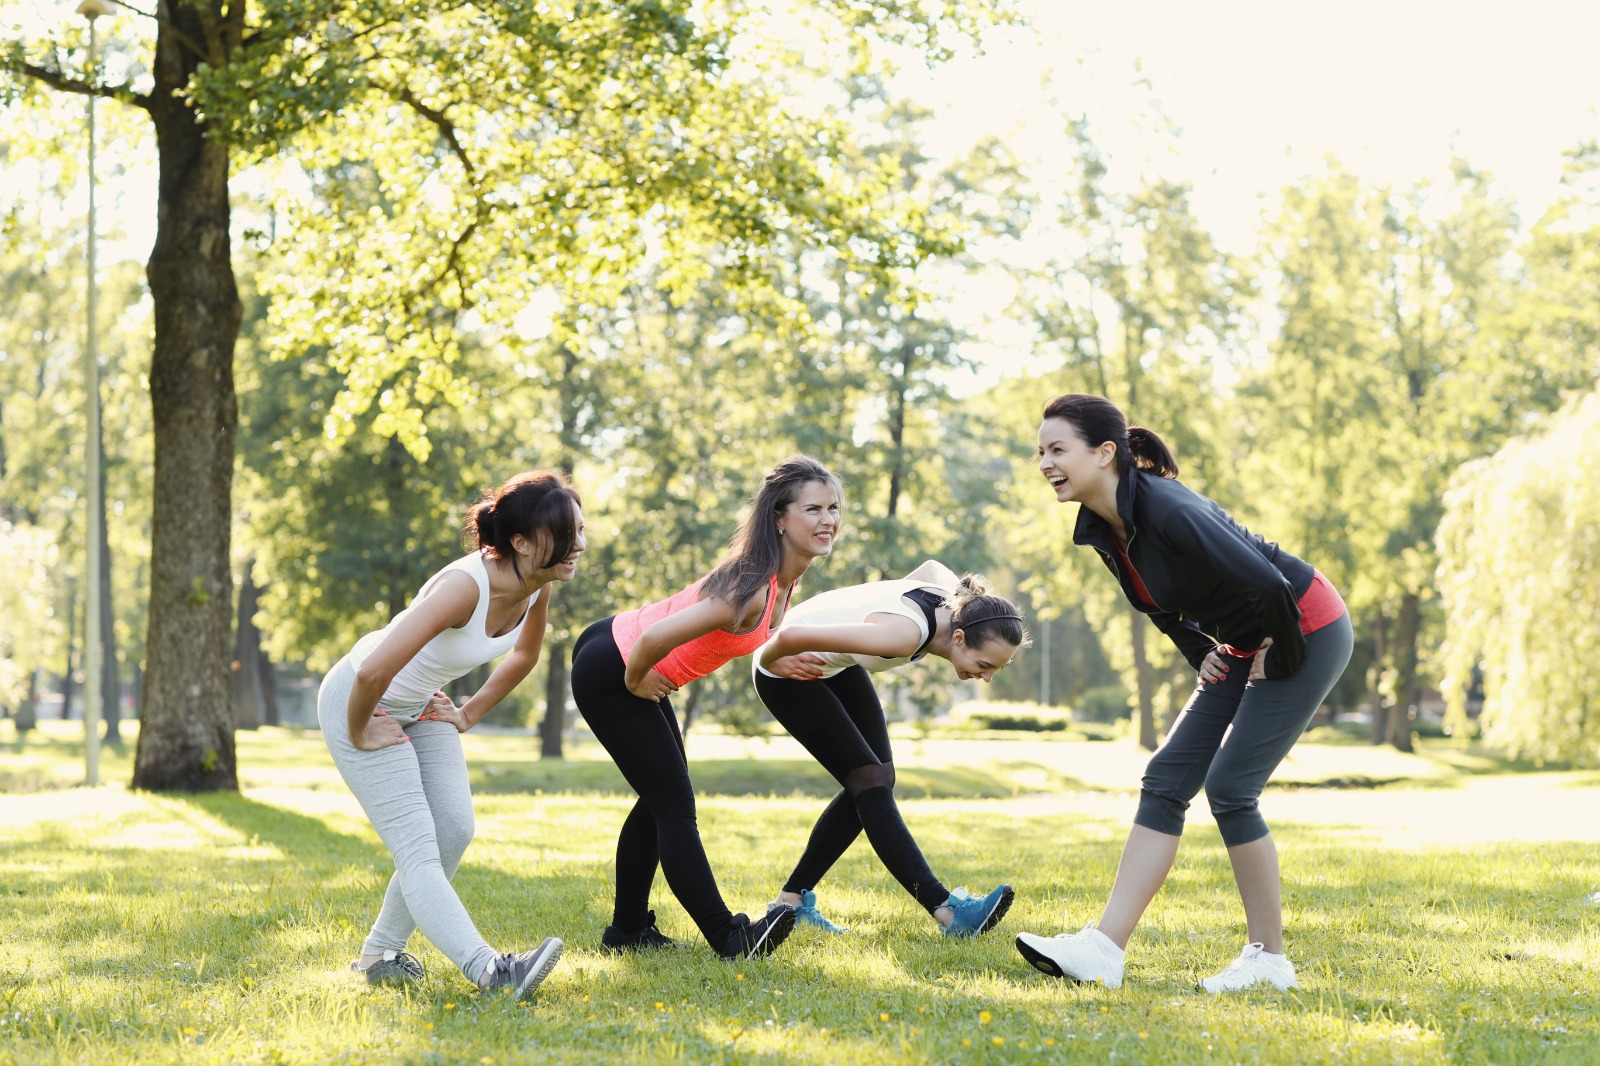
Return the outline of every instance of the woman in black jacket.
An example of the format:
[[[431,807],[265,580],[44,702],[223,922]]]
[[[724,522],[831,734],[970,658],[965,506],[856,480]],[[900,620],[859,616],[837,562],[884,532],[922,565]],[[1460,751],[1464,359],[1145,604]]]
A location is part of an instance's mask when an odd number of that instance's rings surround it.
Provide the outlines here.
[[[1154,431],[1128,425],[1121,411],[1101,396],[1058,396],[1046,406],[1039,435],[1038,466],[1059,501],[1080,503],[1073,542],[1094,547],[1131,602],[1169,636],[1199,674],[1199,683],[1143,777],[1139,806],[1102,916],[1078,932],[1046,937],[1025,933],[1016,937],[1018,949],[1030,963],[1048,974],[1117,987],[1122,983],[1124,947],[1175,860],[1189,802],[1203,786],[1228,852],[1245,910],[1249,943],[1224,971],[1199,983],[1213,994],[1263,983],[1297,988],[1294,968],[1284,953],[1277,849],[1256,804],[1263,786],[1303,731],[1347,665],[1354,638],[1339,592],[1313,567],[1239,525],[1218,505],[1177,482],[1177,462]]]

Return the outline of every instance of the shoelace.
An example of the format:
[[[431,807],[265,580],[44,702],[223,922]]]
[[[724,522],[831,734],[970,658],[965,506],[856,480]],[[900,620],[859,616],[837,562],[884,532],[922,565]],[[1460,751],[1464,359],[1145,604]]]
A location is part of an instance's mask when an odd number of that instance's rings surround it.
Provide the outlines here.
[[[1091,922],[1077,932],[1065,932],[1054,935],[1053,939],[1074,939],[1083,936],[1091,930],[1095,928],[1094,923]]]
[[[1252,943],[1246,947],[1239,957],[1238,957],[1225,968],[1224,973],[1238,973],[1246,969],[1248,964],[1259,961],[1265,947],[1259,943]]]
[[[425,969],[418,959],[409,952],[400,952],[391,961],[407,974],[420,979],[425,976]]]

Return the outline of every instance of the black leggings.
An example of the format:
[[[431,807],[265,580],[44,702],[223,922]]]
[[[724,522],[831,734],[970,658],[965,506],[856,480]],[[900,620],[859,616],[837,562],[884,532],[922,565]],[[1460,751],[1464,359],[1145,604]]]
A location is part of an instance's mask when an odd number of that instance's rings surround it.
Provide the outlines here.
[[[723,952],[732,930],[732,917],[716,885],[697,827],[695,799],[686,764],[684,742],[669,699],[653,702],[631,694],[625,683],[625,663],[612,634],[612,618],[589,625],[575,644],[570,683],[575,701],[588,726],[640,798],[623,823],[617,846],[613,925],[622,930],[641,930],[648,922],[649,895],[657,866],[662,868],[669,886],[711,946]]]
[[[799,681],[756,673],[756,690],[771,713],[843,787],[816,822],[803,855],[783,888],[785,892],[812,890],[863,830],[886,869],[931,914],[948,900],[949,893],[933,874],[900,814],[893,795],[894,773],[886,720],[879,698],[866,670],[858,665],[819,681]]]

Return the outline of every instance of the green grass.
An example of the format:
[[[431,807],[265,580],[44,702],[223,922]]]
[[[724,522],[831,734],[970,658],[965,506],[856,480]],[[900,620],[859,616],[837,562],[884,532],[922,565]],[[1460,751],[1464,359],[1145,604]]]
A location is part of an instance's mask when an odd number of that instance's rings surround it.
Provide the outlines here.
[[[595,950],[607,918],[614,835],[631,801],[591,744],[565,765],[539,763],[530,738],[469,734],[469,758],[478,787],[478,834],[456,883],[491,944],[522,948],[553,932],[569,943],[563,963],[529,1005],[480,997],[429,944],[414,941],[430,976],[413,992],[366,988],[342,971],[358,947],[389,872],[385,852],[332,771],[315,734],[240,734],[244,794],[174,798],[104,787],[0,796],[0,1063],[234,1063],[947,1062],[1591,1063],[1600,1059],[1600,909],[1584,899],[1600,889],[1600,785],[1591,774],[1501,774],[1443,749],[1400,759],[1354,747],[1303,745],[1288,768],[1302,783],[1389,780],[1379,793],[1303,787],[1267,797],[1283,856],[1290,941],[1303,989],[1213,1000],[1192,987],[1238,952],[1243,926],[1224,851],[1200,803],[1177,867],[1130,949],[1127,984],[1118,992],[1051,981],[1022,964],[1007,932],[1072,927],[1094,916],[1113,875],[1142,755],[1122,744],[898,743],[901,775],[905,815],[940,875],[979,890],[1010,879],[1018,902],[995,935],[948,944],[860,842],[820,889],[825,910],[851,930],[839,938],[802,928],[772,960],[727,964],[714,958],[659,880],[654,904],[664,931],[690,943],[684,950],[616,960]],[[797,855],[829,784],[781,744],[696,736],[690,740],[705,835],[724,893],[733,907],[758,912]],[[71,735],[55,724],[0,755],[8,792],[73,782],[82,769]],[[1509,809],[1531,835],[1497,831],[1473,813],[1480,801]],[[1420,843],[1414,811],[1438,820],[1438,843]],[[1570,840],[1543,817],[1559,809],[1576,813]],[[129,756],[107,753],[106,778],[126,780]]]

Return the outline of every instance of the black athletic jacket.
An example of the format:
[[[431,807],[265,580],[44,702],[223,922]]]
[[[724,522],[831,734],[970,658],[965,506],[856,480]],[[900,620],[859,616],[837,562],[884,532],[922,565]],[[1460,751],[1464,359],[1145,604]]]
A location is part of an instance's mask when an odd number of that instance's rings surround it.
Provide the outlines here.
[[[1116,505],[1128,537],[1126,554],[1157,607],[1151,608],[1140,601],[1118,557],[1110,523],[1081,505],[1073,537],[1074,543],[1094,547],[1120,583],[1129,601],[1170,637],[1190,664],[1197,668],[1219,642],[1243,649],[1257,648],[1265,636],[1273,639],[1264,664],[1267,678],[1283,678],[1295,672],[1304,657],[1305,641],[1299,627],[1298,601],[1314,581],[1313,567],[1237,523],[1219,505],[1172,479],[1135,470],[1119,479]]]

